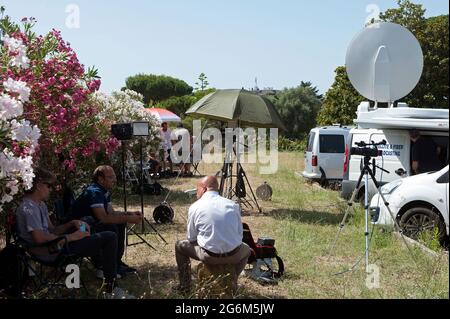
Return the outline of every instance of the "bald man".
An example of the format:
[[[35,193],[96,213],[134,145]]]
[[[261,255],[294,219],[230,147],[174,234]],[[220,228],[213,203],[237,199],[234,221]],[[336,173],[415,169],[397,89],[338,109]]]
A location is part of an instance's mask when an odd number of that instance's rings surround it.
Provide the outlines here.
[[[218,192],[219,186],[217,179],[213,176],[208,176],[199,181],[197,188],[197,201],[189,208],[189,212],[187,226],[187,240],[178,241],[175,246],[177,266],[178,265],[180,283],[179,290],[186,292],[190,291],[191,287],[191,273],[190,258],[204,262],[206,264],[229,264],[236,265],[236,275],[234,282],[236,288],[239,274],[244,270],[247,260],[250,255],[250,249],[246,244],[242,243],[243,231],[240,210],[239,206],[235,202],[220,196]]]
[[[125,240],[127,223],[134,224],[142,223],[142,217],[140,212],[119,212],[114,210],[112,205],[111,194],[116,183],[116,175],[112,166],[102,165],[95,169],[93,176],[93,183],[87,186],[73,204],[71,215],[73,219],[83,219],[90,218],[96,226],[92,225],[95,232],[104,231],[112,231],[116,233],[118,240],[117,258],[118,274],[123,277],[127,274],[136,272],[136,269],[129,266],[122,261],[125,249]],[[97,277],[102,278],[104,273],[101,268],[97,268]],[[94,260],[94,263],[99,264],[98,260]]]

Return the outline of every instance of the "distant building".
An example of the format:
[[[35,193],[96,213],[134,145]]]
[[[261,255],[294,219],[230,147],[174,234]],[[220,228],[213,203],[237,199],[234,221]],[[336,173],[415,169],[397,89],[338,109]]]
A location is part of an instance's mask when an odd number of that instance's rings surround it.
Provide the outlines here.
[[[255,86],[249,90],[257,94],[264,96],[273,96],[275,95],[280,91],[275,89],[271,87],[265,87],[265,88],[261,90],[258,86],[258,81],[256,77],[255,80]]]

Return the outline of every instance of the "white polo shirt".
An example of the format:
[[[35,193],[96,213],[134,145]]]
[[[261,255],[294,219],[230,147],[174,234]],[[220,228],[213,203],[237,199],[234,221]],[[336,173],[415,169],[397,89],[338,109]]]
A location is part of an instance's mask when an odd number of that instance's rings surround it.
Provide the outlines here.
[[[213,253],[221,254],[230,252],[242,244],[243,230],[239,206],[234,202],[221,196],[215,191],[208,191],[197,201],[189,208],[187,231],[187,239],[191,242],[197,241],[199,246]]]
[[[172,148],[172,144],[171,140],[172,134],[171,130],[168,127],[167,131],[164,132],[161,127],[160,131],[161,137],[161,147],[166,151]]]

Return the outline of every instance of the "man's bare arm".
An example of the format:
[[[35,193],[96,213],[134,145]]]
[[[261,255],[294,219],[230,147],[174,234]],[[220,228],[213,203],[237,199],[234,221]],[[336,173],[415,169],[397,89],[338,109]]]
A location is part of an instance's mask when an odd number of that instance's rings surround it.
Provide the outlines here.
[[[140,222],[141,221],[141,217],[136,215],[129,215],[119,214],[115,213],[113,209],[108,207],[108,211],[112,211],[112,213],[111,214],[106,212],[106,210],[102,207],[95,207],[97,208],[92,208],[94,216],[102,223],[105,224],[120,224],[129,223],[136,224]]]

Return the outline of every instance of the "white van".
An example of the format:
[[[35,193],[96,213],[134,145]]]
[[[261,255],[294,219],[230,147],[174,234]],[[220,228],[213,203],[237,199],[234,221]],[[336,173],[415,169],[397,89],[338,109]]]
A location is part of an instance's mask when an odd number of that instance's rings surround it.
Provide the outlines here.
[[[308,136],[308,142],[305,154],[305,168],[301,175],[310,180],[317,180],[323,183],[327,181],[342,180],[343,176],[343,167],[342,165],[344,158],[345,147],[350,128],[336,125],[335,126],[321,127],[317,127],[311,130]]]
[[[386,145],[377,147],[383,154],[375,159],[376,165],[388,171],[387,173],[375,167],[375,176],[380,186],[411,174],[411,143],[409,131],[416,128],[424,138],[431,140],[441,148],[440,156],[441,166],[435,170],[443,169],[449,162],[449,148],[448,109],[439,110],[435,109],[419,109],[409,108],[404,104],[400,107],[394,108],[372,109],[367,102],[362,102],[358,109],[358,118],[354,121],[359,126],[351,130],[348,137],[345,151],[341,197],[349,199],[355,189],[362,167],[362,156],[352,155],[350,151],[352,147],[357,147],[357,143],[362,141],[366,143],[386,141]],[[357,193],[356,201],[361,201],[364,196],[364,181],[363,179]],[[374,183],[369,182],[369,201],[376,192]]]

